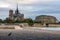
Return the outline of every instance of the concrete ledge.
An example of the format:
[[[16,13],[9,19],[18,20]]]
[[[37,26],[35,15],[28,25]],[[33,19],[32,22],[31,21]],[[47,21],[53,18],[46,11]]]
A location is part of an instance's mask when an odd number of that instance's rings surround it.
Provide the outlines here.
[[[13,27],[0,27],[0,29],[16,29]]]
[[[22,29],[20,26],[16,25],[0,25],[0,29]]]

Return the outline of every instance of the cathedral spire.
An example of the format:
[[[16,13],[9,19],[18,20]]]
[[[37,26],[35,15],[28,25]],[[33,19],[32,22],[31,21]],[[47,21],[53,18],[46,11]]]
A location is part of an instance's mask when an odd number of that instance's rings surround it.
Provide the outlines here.
[[[17,2],[16,6],[16,9],[14,14],[13,15],[13,19],[16,20],[23,20],[24,18],[24,14],[21,14],[19,11],[18,5],[19,6]]]
[[[19,13],[18,6],[18,2],[17,5],[17,7],[15,13],[17,16]]]
[[[18,9],[18,2],[17,4],[17,11]]]

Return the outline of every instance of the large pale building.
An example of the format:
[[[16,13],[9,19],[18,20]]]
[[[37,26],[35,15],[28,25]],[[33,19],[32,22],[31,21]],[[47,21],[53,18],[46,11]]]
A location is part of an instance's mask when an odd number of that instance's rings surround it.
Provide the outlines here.
[[[21,14],[18,9],[18,4],[17,6],[17,10],[16,8],[15,13],[13,13],[13,10],[9,10],[9,20],[24,20],[24,14]]]
[[[37,21],[41,21],[43,23],[57,23],[57,21],[56,17],[52,16],[44,15],[39,15],[41,16],[36,16],[35,20]]]

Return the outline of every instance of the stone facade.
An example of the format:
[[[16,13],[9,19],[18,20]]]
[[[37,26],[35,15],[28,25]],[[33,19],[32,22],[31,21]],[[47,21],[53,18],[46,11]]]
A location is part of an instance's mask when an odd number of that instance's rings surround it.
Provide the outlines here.
[[[13,20],[13,10],[9,10],[9,20]]]
[[[35,19],[35,21],[41,21],[41,22],[46,24],[47,23],[57,23],[57,21],[56,17],[52,16],[44,15],[40,15],[41,16],[37,16]]]

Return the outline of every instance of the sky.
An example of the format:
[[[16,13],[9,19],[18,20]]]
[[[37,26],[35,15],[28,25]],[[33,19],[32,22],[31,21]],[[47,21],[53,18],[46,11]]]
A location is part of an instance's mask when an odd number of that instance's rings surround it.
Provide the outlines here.
[[[55,16],[60,22],[60,0],[0,0],[0,18],[3,19],[4,19],[9,16],[9,10],[12,9],[15,11],[17,6],[17,2],[18,3],[19,11],[23,14],[24,14],[25,19],[26,18],[30,18],[35,19],[36,16],[43,15],[48,15]]]

